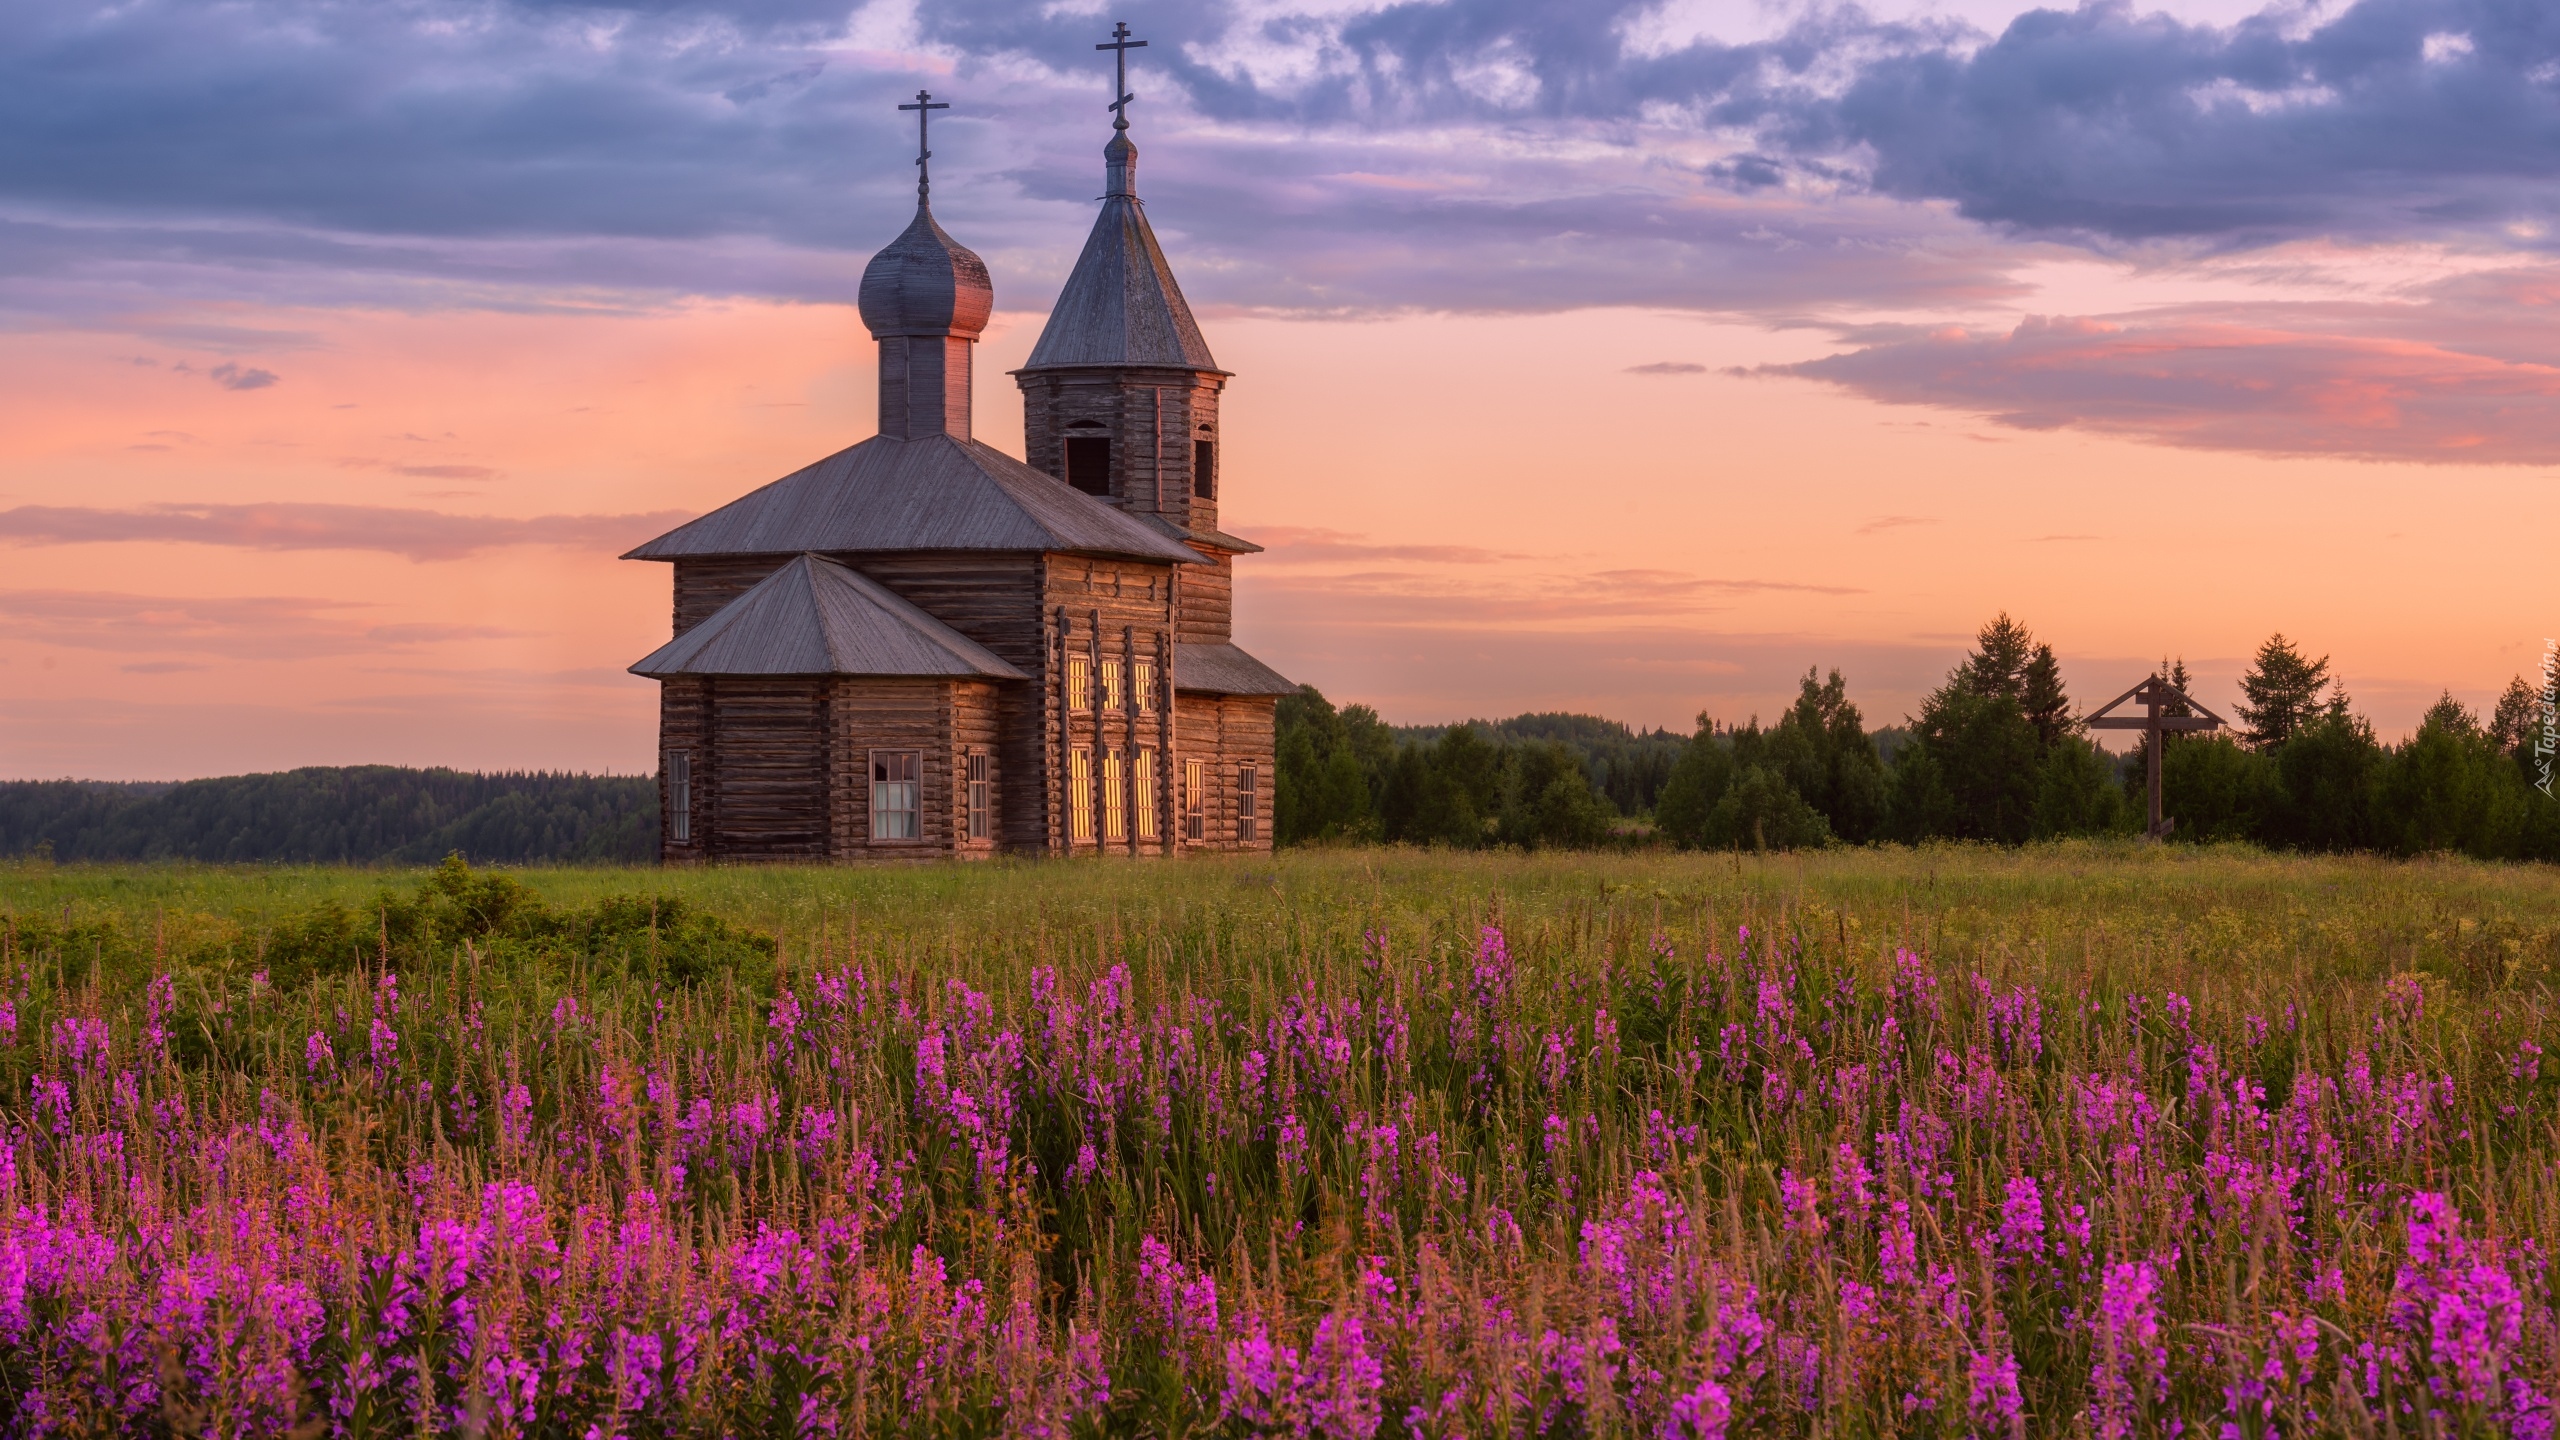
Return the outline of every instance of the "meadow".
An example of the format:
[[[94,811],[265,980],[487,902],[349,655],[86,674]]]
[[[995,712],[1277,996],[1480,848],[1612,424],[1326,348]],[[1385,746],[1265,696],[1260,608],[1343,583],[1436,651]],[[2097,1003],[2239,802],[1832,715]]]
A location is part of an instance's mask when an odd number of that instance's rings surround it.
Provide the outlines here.
[[[1003,864],[894,871],[0,867],[0,1434],[737,1435],[2550,1436],[2560,1372],[2551,1260],[2560,1230],[2559,873],[2545,867],[2072,842],[1747,856],[1314,850],[1243,862]]]

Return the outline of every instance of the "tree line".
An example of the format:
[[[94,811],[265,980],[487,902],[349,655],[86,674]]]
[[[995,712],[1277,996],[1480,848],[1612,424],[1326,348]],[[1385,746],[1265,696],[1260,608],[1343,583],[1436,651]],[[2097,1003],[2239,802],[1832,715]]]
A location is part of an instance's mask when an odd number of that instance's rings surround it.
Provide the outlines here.
[[[476,863],[645,863],[656,856],[657,800],[653,778],[536,772],[470,773],[441,768],[360,766],[312,768],[173,783],[0,782],[0,856],[45,855],[64,861],[146,861],[352,863],[426,863],[457,853]]]
[[[2004,613],[1980,629],[1974,647],[1903,725],[1869,730],[1839,671],[1808,670],[1794,703],[1772,723],[1721,724],[1702,712],[1693,735],[1645,734],[1587,716],[1543,716],[1442,727],[1390,727],[1365,705],[1335,707],[1311,687],[1280,702],[1275,837],[1282,845],[1354,839],[1459,846],[1588,847],[1611,843],[1750,850],[1950,839],[2013,844],[2058,837],[2139,833],[2146,813],[2147,739],[2128,755],[2109,754],[2090,738],[2049,646]],[[2485,720],[2446,693],[2406,742],[2383,744],[2328,669],[2279,633],[2262,644],[2244,678],[2234,731],[2167,736],[2162,755],[2165,806],[2180,841],[2246,840],[2272,848],[2410,854],[2451,851],[2482,858],[2560,860],[2560,804],[2536,785],[2542,698],[2519,676]],[[2164,659],[2157,673],[2186,690],[2184,662]]]

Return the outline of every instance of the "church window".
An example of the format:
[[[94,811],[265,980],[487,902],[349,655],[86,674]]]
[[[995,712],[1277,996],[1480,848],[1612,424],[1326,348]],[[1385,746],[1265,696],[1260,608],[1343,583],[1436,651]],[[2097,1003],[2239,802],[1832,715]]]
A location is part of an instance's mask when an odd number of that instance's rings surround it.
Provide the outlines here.
[[[1133,664],[1133,685],[1138,713],[1145,715],[1154,714],[1156,707],[1155,684],[1155,665],[1152,661],[1140,660]]]
[[[1157,811],[1158,801],[1156,751],[1151,748],[1139,748],[1133,753],[1136,834],[1140,840],[1152,841],[1157,838]]]
[[[1203,438],[1194,441],[1193,494],[1198,499],[1214,499],[1216,492],[1216,441]]]
[[[907,841],[919,839],[921,752],[877,750],[871,752],[871,838],[874,842]]]
[[[1184,761],[1184,834],[1186,841],[1203,842],[1206,837],[1206,791],[1204,762],[1195,759]]]
[[[968,838],[973,841],[985,841],[991,838],[992,757],[986,754],[972,754],[967,757],[966,806]]]
[[[1067,481],[1074,488],[1090,495],[1106,496],[1111,493],[1110,472],[1111,468],[1110,441],[1108,435],[1071,435],[1064,441]]]
[[[1078,748],[1070,750],[1068,781],[1071,843],[1091,843],[1094,837],[1094,808],[1092,755],[1088,749]]]
[[[1093,707],[1093,691],[1090,659],[1085,656],[1069,656],[1066,665],[1066,702],[1068,710],[1078,712],[1090,711]]]
[[[691,799],[692,791],[691,760],[689,752],[677,751],[668,754],[668,805],[670,838],[676,843],[691,843]]]
[[[1102,660],[1100,665],[1102,696],[1102,708],[1107,712],[1120,712],[1124,706],[1122,686],[1123,663],[1116,659]]]
[[[1102,797],[1103,839],[1110,842],[1124,841],[1127,837],[1127,794],[1122,753],[1111,749],[1103,754]]]
[[[1257,841],[1258,803],[1258,771],[1256,766],[1246,765],[1239,769],[1237,796],[1237,841],[1241,844],[1251,844]]]

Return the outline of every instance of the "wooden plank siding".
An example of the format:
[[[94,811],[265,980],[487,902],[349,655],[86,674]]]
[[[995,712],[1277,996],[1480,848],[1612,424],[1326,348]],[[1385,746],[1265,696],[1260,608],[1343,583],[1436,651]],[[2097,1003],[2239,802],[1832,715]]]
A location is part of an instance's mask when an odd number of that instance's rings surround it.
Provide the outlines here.
[[[1187,845],[1193,849],[1267,851],[1271,849],[1277,701],[1272,697],[1183,694],[1177,698],[1176,725],[1183,759],[1202,761],[1206,772],[1205,838]],[[1257,834],[1252,842],[1239,842],[1239,773],[1246,764],[1257,768]]]
[[[1111,494],[1129,513],[1156,513],[1186,530],[1216,529],[1217,498],[1195,496],[1193,470],[1196,440],[1218,441],[1218,404],[1224,376],[1171,368],[1143,367],[1102,371],[1016,372],[1025,400],[1025,453],[1033,467],[1065,482],[1064,441],[1070,434],[1106,434],[1111,440]]]
[[[1206,553],[1212,563],[1179,568],[1176,628],[1179,644],[1222,644],[1232,641],[1232,566],[1224,555]]]
[[[662,864],[696,864],[707,857],[706,841],[711,833],[712,762],[707,680],[685,676],[661,683],[661,741],[658,772]],[[687,756],[690,773],[689,836],[683,843],[673,839],[672,757],[680,753]]]
[[[673,634],[684,634],[788,562],[791,555],[683,559],[674,562]]]
[[[709,848],[712,858],[823,858],[829,847],[825,681],[797,678],[718,677],[709,685],[714,825]]]

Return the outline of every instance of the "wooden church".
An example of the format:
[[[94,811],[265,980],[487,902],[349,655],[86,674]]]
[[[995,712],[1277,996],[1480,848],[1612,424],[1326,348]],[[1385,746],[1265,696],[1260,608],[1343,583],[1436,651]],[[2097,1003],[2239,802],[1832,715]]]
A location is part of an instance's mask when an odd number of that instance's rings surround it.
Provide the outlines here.
[[[1027,464],[972,436],[972,349],[993,308],[987,268],[934,221],[923,171],[914,221],[867,265],[859,289],[859,313],[879,347],[879,433],[628,552],[673,565],[673,640],[630,668],[661,683],[660,852],[667,863],[793,859],[836,862],[1025,854],[1164,854],[1268,849],[1276,698],[1296,687],[1231,642],[1233,561],[1259,548],[1218,529],[1221,371],[1181,293],[1138,198],[1122,88],[1099,217],[1018,382],[1024,400]]]

